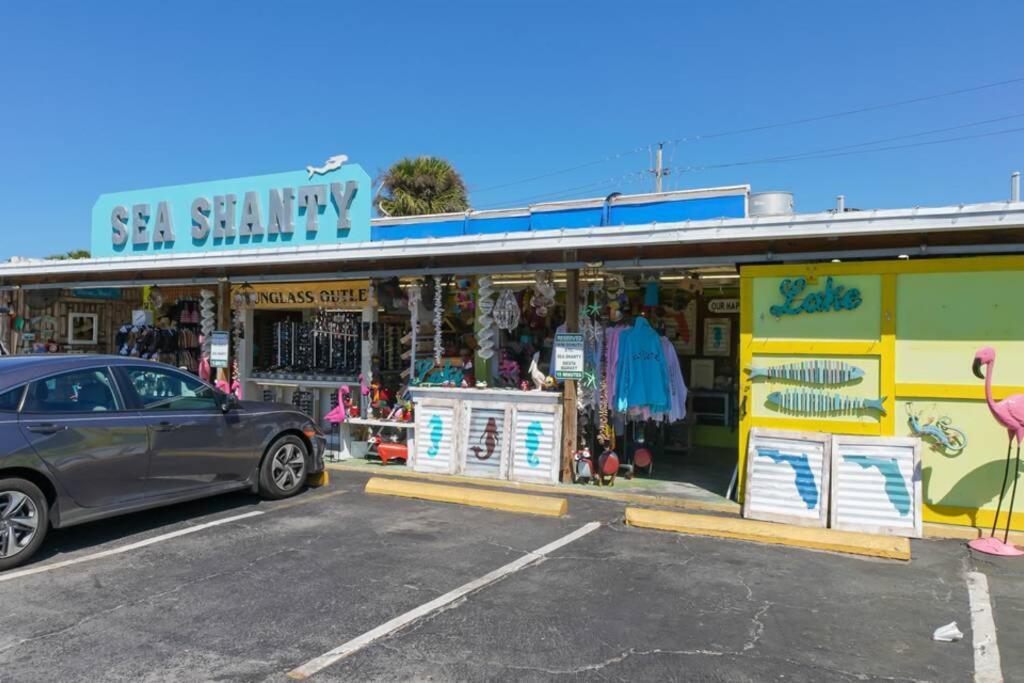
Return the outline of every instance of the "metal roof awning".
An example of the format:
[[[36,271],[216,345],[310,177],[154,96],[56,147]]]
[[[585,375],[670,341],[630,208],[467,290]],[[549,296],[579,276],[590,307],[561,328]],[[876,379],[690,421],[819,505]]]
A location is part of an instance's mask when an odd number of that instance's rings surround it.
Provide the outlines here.
[[[1024,203],[1001,202],[950,207],[904,209],[709,220],[474,235],[323,246],[243,250],[0,264],[0,287],[126,286],[161,283],[202,284],[224,277],[253,281],[270,280],[337,279],[408,274],[497,272],[546,268],[581,267],[588,263],[603,262],[606,267],[682,267],[706,264],[771,262],[844,258],[881,258],[905,253],[913,256],[1024,252]]]

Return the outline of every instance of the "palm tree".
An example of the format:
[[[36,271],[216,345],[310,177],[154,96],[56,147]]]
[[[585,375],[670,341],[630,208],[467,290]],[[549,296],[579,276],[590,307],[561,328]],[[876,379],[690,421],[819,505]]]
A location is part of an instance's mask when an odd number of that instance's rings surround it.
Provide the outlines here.
[[[381,197],[378,204],[380,212],[388,216],[406,216],[465,211],[469,206],[464,182],[461,176],[447,160],[437,157],[420,156],[416,158],[407,157],[395,162],[379,179]]]
[[[91,253],[87,250],[83,249],[76,249],[60,254],[53,255],[46,257],[49,260],[68,260],[87,259],[91,257]]]

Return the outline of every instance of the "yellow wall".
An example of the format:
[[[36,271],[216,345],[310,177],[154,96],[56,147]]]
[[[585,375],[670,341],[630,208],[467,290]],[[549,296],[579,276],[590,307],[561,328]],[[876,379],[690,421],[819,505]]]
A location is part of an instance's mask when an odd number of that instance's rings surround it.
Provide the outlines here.
[[[781,384],[749,379],[741,372],[740,472],[744,472],[747,436],[752,426],[862,434],[909,435],[907,401],[922,421],[946,416],[967,435],[968,448],[952,456],[925,439],[922,453],[924,520],[983,526],[991,525],[1004,469],[1008,434],[992,417],[984,400],[983,382],[970,372],[974,355],[981,346],[992,346],[997,351],[993,393],[997,400],[1012,393],[1024,393],[1024,257],[985,257],[981,258],[748,267],[741,270],[740,361],[743,369],[770,360],[772,365],[803,359],[838,358],[863,368],[867,374],[860,383],[826,390],[853,396],[886,395],[886,417],[873,412],[844,418],[826,415],[780,415],[764,404],[764,396]],[[783,278],[809,277],[808,291],[819,289],[830,274],[836,284],[861,288],[863,303],[853,311],[833,311],[777,318],[767,313],[770,305],[783,301],[777,286]],[[1013,528],[1024,531],[1024,514],[1014,514]]]

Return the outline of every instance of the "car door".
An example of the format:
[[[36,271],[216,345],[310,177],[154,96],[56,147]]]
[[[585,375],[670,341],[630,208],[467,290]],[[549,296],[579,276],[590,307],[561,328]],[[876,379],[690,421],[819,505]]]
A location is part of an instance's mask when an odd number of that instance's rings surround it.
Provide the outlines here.
[[[154,364],[116,366],[116,371],[126,392],[135,400],[149,431],[150,465],[147,481],[147,493],[156,496],[215,487],[245,480],[255,467],[254,455],[251,447],[246,447],[243,416],[237,411],[224,413],[214,388],[191,375],[170,367]]]
[[[115,506],[144,498],[149,456],[147,428],[139,414],[127,406],[108,367],[99,366],[56,374],[29,383],[19,418],[19,428],[32,447],[78,505],[91,508]]]

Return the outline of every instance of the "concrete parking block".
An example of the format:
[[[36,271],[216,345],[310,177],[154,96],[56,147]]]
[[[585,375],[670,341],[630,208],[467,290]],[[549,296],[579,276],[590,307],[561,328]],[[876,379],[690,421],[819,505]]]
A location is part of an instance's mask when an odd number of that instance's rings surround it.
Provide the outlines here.
[[[365,490],[368,494],[388,495],[432,501],[458,504],[510,512],[556,517],[565,515],[569,507],[565,498],[523,494],[458,486],[441,485],[391,478],[373,477],[367,482]]]
[[[626,511],[626,523],[632,526],[703,536],[741,540],[897,560],[911,560],[909,539],[829,529],[802,527],[729,517],[693,514],[629,507]]]

